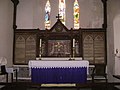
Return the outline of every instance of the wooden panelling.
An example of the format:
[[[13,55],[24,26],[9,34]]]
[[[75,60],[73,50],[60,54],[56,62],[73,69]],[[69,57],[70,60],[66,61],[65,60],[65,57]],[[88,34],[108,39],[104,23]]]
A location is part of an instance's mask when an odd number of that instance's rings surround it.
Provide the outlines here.
[[[44,57],[68,57],[72,56],[79,57],[83,57],[84,60],[89,60],[90,64],[106,64],[106,38],[106,33],[104,29],[82,29],[76,30],[72,29],[68,30],[63,24],[60,24],[63,29],[62,31],[56,32],[54,31],[55,25],[51,30],[47,30],[31,29],[33,30],[26,29],[16,30],[15,34],[14,49],[14,64],[19,64],[23,65],[24,64],[28,64],[29,60],[34,60],[35,58],[40,56],[40,38],[42,41],[41,56]],[[73,39],[75,39],[75,49],[73,49]],[[74,55],[73,54],[73,50],[75,50]],[[55,23],[60,23],[60,21],[59,21]]]
[[[25,62],[25,38],[21,35],[16,35],[15,42],[15,56],[14,60],[15,58],[15,63],[19,63],[24,64]]]
[[[90,64],[104,64],[106,60],[105,59],[105,53],[106,55],[105,50],[105,32],[94,32],[94,30],[91,34],[91,32],[83,32],[83,41],[82,39],[83,43],[83,58],[90,61]]]
[[[15,47],[14,51],[15,49],[14,56],[14,63],[17,64],[28,64],[29,60],[35,59],[36,57],[36,35],[35,34],[25,33],[16,33],[15,36]]]

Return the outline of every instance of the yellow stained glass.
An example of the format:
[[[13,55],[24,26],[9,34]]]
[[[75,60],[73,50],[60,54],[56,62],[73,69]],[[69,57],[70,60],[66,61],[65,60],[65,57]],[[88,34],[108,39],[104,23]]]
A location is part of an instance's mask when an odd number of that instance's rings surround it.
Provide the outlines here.
[[[75,0],[73,10],[74,8],[74,29],[79,29],[79,12],[80,10],[79,5],[77,0]]]

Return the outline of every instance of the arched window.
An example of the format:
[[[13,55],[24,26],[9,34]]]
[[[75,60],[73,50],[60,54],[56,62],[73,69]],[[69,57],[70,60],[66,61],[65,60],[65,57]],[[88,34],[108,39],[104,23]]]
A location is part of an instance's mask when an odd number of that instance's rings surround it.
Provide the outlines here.
[[[65,0],[59,0],[59,13],[61,22],[65,25],[65,16],[66,18],[65,11],[66,7]]]
[[[80,8],[79,7],[78,0],[75,0],[73,10],[74,8],[74,29],[79,29],[79,12]]]
[[[50,29],[50,15],[51,9],[49,0],[47,0],[45,8],[45,27],[46,29]]]

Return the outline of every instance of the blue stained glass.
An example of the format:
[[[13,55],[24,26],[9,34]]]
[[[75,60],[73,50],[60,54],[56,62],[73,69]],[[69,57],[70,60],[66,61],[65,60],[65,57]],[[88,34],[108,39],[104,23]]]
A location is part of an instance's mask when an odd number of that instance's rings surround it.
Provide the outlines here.
[[[45,27],[46,29],[50,29],[50,11],[51,13],[50,1],[48,0],[47,1],[45,8]]]

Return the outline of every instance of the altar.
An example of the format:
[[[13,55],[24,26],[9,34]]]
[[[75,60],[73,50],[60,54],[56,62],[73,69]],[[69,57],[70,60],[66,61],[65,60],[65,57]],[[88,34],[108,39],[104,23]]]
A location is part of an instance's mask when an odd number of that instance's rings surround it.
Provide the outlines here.
[[[48,60],[50,61],[42,60],[30,60],[29,63],[29,67],[31,74],[31,80],[33,83],[46,84],[57,84],[72,83],[86,83],[87,81],[87,74],[89,74],[89,70],[88,72],[89,66],[89,62],[86,60],[81,60],[67,61],[69,60],[62,61],[64,60],[58,61],[54,61]]]

